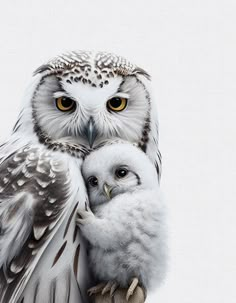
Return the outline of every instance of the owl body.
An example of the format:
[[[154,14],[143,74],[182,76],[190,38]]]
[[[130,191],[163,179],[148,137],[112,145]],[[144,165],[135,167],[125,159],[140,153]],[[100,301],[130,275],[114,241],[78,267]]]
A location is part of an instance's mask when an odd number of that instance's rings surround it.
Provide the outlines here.
[[[54,58],[36,70],[24,97],[22,108],[10,138],[0,146],[0,303],[23,303],[40,302],[77,303],[86,302],[85,293],[89,276],[84,247],[75,223],[76,209],[85,209],[87,194],[81,174],[81,161],[93,148],[101,146],[114,139],[127,140],[138,145],[145,151],[156,166],[159,176],[161,165],[158,144],[157,124],[149,91],[145,83],[149,81],[148,73],[119,56],[101,52],[96,53],[81,51],[73,51]],[[61,285],[68,285],[64,289]]]
[[[99,282],[115,281],[122,287],[127,288],[134,277],[138,278],[140,284],[147,289],[153,288],[162,282],[166,273],[167,251],[166,220],[166,208],[161,195],[156,176],[155,168],[146,155],[136,147],[126,143],[120,143],[104,147],[88,156],[83,165],[83,174],[87,184],[91,208],[94,215],[90,214],[87,219],[81,221],[81,229],[82,233],[91,245],[89,251],[89,261],[92,271]],[[110,193],[110,199],[107,199],[106,195],[108,188]],[[119,177],[119,168],[121,173]]]

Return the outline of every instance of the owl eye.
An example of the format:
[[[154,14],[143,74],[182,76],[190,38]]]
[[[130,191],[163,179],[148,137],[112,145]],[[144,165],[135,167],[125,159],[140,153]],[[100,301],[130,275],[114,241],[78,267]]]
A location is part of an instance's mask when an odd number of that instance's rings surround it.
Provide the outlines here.
[[[107,106],[108,110],[114,111],[117,112],[121,111],[125,109],[127,105],[127,99],[122,97],[114,97],[110,99],[107,102]]]
[[[128,172],[128,170],[124,168],[118,168],[115,172],[116,177],[119,178],[125,178],[123,177],[127,176]]]
[[[76,105],[75,101],[67,97],[60,97],[56,99],[56,105],[59,110],[64,112],[71,111],[75,109]]]
[[[94,187],[98,186],[98,179],[94,176],[92,176],[88,178],[88,181],[87,181],[90,186]]]

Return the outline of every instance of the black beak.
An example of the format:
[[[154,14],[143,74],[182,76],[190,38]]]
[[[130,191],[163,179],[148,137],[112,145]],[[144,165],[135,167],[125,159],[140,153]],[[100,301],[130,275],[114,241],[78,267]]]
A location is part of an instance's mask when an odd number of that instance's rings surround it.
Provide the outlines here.
[[[84,134],[88,141],[90,148],[92,148],[95,140],[97,136],[98,133],[96,128],[95,125],[94,119],[91,116],[90,119],[89,119],[87,124],[84,130]]]

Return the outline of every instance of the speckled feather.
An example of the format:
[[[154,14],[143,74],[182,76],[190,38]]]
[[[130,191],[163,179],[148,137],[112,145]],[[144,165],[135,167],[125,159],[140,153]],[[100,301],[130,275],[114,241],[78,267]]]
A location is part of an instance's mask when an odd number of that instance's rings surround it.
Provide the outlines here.
[[[31,146],[25,146],[3,160],[1,165],[0,182],[0,282],[0,303],[23,302],[40,302],[42,297],[46,300],[52,298],[51,291],[60,281],[60,275],[56,274],[56,280],[52,278],[58,270],[62,273],[66,271],[63,279],[74,291],[73,298],[63,289],[56,293],[57,302],[73,302],[75,296],[79,301],[81,296],[77,280],[79,249],[75,223],[72,219],[79,204],[79,188],[84,191],[83,182],[77,183],[80,178],[80,159],[70,161],[65,155],[47,150],[45,147]],[[48,280],[41,281],[39,273],[32,277],[33,271],[40,272],[39,268],[35,270],[36,264],[49,262]],[[52,244],[52,237],[60,237],[62,242]],[[86,197],[84,194],[84,200],[80,201],[80,208],[84,205]],[[28,291],[22,293],[28,282]],[[75,261],[68,264],[68,257]],[[64,259],[64,266],[58,262]],[[48,284],[45,290],[45,283]],[[45,261],[45,256],[49,256]]]

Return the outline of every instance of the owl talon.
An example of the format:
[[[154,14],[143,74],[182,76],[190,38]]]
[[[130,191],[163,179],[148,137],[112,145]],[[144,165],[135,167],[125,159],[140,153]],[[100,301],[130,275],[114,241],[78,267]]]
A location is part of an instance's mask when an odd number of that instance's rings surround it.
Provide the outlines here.
[[[119,284],[115,282],[114,282],[112,286],[111,285],[110,293],[110,297],[113,297],[115,292],[119,286]]]
[[[90,288],[90,290],[89,288],[87,292],[89,296],[93,296],[92,295],[100,293],[104,288],[106,285],[105,283],[101,283],[93,287]]]
[[[99,284],[96,290],[96,293],[99,293],[101,290],[101,294],[103,297],[106,293],[110,292],[110,296],[111,298],[114,294],[114,293],[118,287],[118,283],[117,283],[113,281],[109,281],[109,282],[105,284],[103,283]],[[96,289],[96,286],[95,287]]]
[[[133,279],[129,288],[128,289],[126,296],[126,300],[129,301],[129,299],[133,294],[138,285],[139,281],[138,278],[133,278]]]
[[[110,291],[113,284],[112,280],[111,282],[110,280],[105,286],[102,291],[102,295],[103,295]]]

